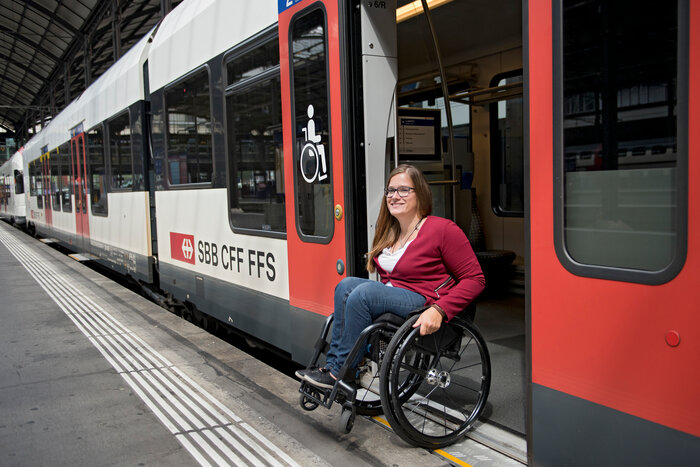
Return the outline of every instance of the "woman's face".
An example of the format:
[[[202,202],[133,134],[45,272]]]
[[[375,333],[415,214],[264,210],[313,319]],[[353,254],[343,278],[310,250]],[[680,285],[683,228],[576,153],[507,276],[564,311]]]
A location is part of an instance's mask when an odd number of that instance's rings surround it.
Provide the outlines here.
[[[405,197],[401,197],[397,192],[386,198],[387,206],[391,215],[399,219],[404,218],[411,219],[417,215],[418,205],[415,190],[411,190]],[[400,173],[393,176],[388,183],[387,188],[392,188],[397,189],[401,187],[406,187],[415,188],[409,175],[405,173]]]

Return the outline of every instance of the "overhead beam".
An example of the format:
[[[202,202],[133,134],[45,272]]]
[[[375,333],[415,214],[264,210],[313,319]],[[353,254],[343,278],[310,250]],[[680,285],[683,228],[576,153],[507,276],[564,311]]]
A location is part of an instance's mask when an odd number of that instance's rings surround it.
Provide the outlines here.
[[[59,25],[73,36],[77,35],[79,31],[66,21],[54,12],[49,11],[48,9],[32,0],[25,0],[25,4],[29,6],[35,10],[41,13],[48,19],[52,20]]]
[[[27,68],[26,63],[21,63],[0,52],[0,60],[4,60],[31,75],[39,81],[43,83],[47,80],[41,75],[37,73],[31,69]]]
[[[48,51],[39,49],[39,44],[27,38],[23,35],[4,26],[0,26],[0,32],[3,32],[7,34],[30,47],[33,51],[40,53],[49,58],[54,62],[57,62],[61,59]]]

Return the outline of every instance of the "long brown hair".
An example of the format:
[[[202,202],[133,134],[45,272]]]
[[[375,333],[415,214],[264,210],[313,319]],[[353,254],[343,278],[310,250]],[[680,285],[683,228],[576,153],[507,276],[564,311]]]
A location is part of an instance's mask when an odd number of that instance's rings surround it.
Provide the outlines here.
[[[389,213],[386,197],[382,194],[383,198],[380,208],[380,210],[377,220],[375,234],[371,251],[368,254],[368,260],[365,268],[370,272],[375,272],[374,258],[380,254],[386,248],[393,244],[398,240],[401,228],[398,220]],[[397,174],[404,173],[408,175],[412,181],[417,199],[417,207],[418,213],[421,218],[428,216],[432,211],[432,194],[426,181],[421,171],[412,165],[403,164],[396,167],[389,175],[385,187],[387,187],[391,179]]]

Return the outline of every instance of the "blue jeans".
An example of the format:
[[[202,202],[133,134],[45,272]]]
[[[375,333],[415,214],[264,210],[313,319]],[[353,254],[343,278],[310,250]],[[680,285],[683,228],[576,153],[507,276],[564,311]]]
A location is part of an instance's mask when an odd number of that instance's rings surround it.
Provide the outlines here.
[[[377,281],[354,277],[347,277],[340,282],[335,289],[334,302],[334,316],[330,348],[326,358],[326,367],[330,369],[333,375],[338,375],[348,355],[362,331],[381,315],[389,312],[406,318],[410,312],[424,305],[425,299],[422,295],[408,290],[396,287],[389,287]],[[354,368],[362,357],[361,353],[355,362],[351,362]]]

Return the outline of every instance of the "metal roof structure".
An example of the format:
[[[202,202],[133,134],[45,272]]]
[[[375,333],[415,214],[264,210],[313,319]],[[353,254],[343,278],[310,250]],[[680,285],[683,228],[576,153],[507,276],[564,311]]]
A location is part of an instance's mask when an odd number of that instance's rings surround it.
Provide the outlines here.
[[[35,129],[42,126],[63,109],[165,16],[180,0],[2,0],[0,11],[0,132],[4,131],[6,136],[25,141],[31,137]]]

